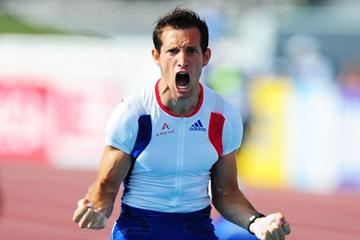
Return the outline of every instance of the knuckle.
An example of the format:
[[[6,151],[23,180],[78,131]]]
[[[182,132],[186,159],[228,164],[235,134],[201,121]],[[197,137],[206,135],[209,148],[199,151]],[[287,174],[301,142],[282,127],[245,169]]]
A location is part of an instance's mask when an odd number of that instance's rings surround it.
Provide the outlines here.
[[[86,200],[87,199],[82,199],[84,198],[80,199],[77,203],[78,206],[83,206],[85,204]]]

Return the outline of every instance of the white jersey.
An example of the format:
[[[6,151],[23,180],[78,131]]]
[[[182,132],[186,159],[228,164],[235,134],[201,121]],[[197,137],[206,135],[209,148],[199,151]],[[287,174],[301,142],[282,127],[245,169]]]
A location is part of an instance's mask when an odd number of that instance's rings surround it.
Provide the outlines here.
[[[239,113],[222,97],[209,88],[200,84],[200,96],[198,105],[193,113],[186,117],[178,117],[167,110],[160,100],[157,82],[156,86],[149,87],[140,93],[126,98],[117,106],[110,117],[106,131],[106,145],[112,146],[132,155],[134,159],[133,166],[128,176],[124,182],[124,190],[122,202],[133,207],[164,212],[190,212],[202,209],[210,204],[210,198],[208,192],[208,185],[210,178],[210,170],[219,157],[227,154],[239,148],[243,133],[242,123]]]

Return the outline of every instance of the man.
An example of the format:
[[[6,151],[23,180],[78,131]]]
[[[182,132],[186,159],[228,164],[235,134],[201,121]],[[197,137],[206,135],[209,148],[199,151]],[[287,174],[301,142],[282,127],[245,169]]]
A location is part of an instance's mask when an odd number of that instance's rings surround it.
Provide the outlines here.
[[[284,239],[290,232],[290,227],[281,212],[265,216],[257,212],[251,204],[240,191],[237,184],[236,161],[236,152],[240,145],[242,134],[242,125],[240,115],[226,100],[199,82],[202,69],[210,60],[211,52],[208,46],[208,29],[206,24],[195,12],[185,9],[177,8],[158,20],[153,33],[154,48],[151,55],[161,71],[161,77],[155,85],[125,99],[116,108],[110,118],[106,133],[106,143],[97,181],[92,185],[84,198],[79,201],[73,219],[81,228],[100,229],[105,227],[106,220],[111,214],[120,183],[124,183],[121,213],[113,228],[112,239],[217,239],[210,217],[210,197],[208,193],[208,184],[211,179],[212,203],[222,216],[240,226],[246,228],[260,239]]]

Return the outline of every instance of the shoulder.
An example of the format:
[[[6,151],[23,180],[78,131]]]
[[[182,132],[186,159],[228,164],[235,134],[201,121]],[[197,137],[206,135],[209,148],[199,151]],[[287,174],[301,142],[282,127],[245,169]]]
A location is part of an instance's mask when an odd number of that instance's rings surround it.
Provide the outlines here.
[[[235,118],[235,120],[241,121],[241,118],[239,110],[235,108],[235,106],[227,99],[212,89],[205,85],[201,85],[203,86],[204,93],[204,97],[206,102],[205,104],[212,107],[212,111],[220,112],[225,118],[229,117],[231,118]]]
[[[150,113],[152,98],[152,93],[148,87],[146,87],[124,98],[116,105],[109,118],[108,125],[112,126],[113,128],[117,128],[121,125],[127,128],[134,125],[138,120],[140,116]]]
[[[142,115],[148,114],[149,110],[149,102],[151,102],[151,91],[146,88],[125,98],[120,102],[117,105],[110,116],[107,124],[105,138],[106,144],[117,148],[127,153],[130,153],[134,145],[137,136],[138,128],[138,124],[139,120]]]
[[[125,113],[127,114],[122,117],[133,117],[142,115],[147,113],[151,107],[154,97],[154,92],[151,88],[151,86],[146,86],[145,88],[141,89],[134,93],[122,99],[117,105],[114,110],[114,112],[120,112]]]
[[[239,148],[242,139],[243,133],[243,125],[241,117],[239,110],[224,97],[208,87],[204,86],[204,93],[206,100],[205,104],[209,107],[211,112],[215,112],[219,113],[223,116],[224,120],[224,124],[222,137],[223,149],[222,155],[225,155]]]

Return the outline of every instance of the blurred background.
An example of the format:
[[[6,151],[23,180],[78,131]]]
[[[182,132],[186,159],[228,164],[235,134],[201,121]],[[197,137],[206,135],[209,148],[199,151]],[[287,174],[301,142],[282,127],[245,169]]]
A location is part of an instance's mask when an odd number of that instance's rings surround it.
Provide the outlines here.
[[[70,220],[77,201],[95,179],[103,147],[106,122],[116,103],[142,86],[157,80],[161,74],[151,58],[152,41],[151,36],[155,20],[177,5],[195,9],[209,24],[212,59],[202,74],[202,82],[228,98],[241,112],[245,127],[243,143],[238,155],[239,185],[261,211],[283,211],[293,224],[293,233],[288,239],[308,240],[355,239],[360,232],[357,216],[360,212],[360,71],[360,2],[355,0],[246,0],[238,1],[202,0],[183,1],[143,0],[0,0],[0,239],[16,239],[25,236],[29,239],[107,239],[111,226],[100,232],[80,230]],[[226,222],[214,211],[214,221],[221,239],[254,239],[242,230]],[[346,223],[339,223],[339,219],[346,219]]]

